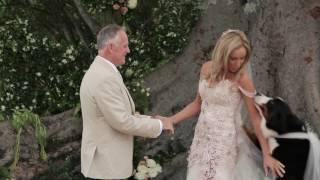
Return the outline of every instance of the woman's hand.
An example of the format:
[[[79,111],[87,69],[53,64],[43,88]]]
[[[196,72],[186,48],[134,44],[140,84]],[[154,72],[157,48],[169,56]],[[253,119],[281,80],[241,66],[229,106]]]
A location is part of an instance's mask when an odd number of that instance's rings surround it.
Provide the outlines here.
[[[271,171],[274,177],[275,176],[283,177],[283,176],[285,173],[285,169],[284,171],[285,166],[279,161],[274,158],[269,154],[263,156],[263,162],[265,174],[267,177],[268,173],[268,170],[272,170]]]
[[[163,126],[164,130],[171,132],[170,133],[170,134],[174,134],[174,125],[173,120],[167,117],[159,116],[161,115],[157,115],[155,116],[154,117],[154,118],[159,119],[162,121],[164,128]]]

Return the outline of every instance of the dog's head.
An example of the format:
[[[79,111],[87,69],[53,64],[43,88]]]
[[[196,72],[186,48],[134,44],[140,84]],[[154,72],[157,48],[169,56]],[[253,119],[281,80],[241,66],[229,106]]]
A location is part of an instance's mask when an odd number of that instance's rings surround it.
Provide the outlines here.
[[[262,117],[261,127],[263,132],[266,137],[275,136],[281,134],[292,132],[301,132],[305,131],[304,124],[304,123],[295,116],[286,102],[281,98],[277,97],[278,98],[273,98],[262,95],[256,95],[254,99],[254,100],[258,107],[257,107],[260,114],[263,118]]]

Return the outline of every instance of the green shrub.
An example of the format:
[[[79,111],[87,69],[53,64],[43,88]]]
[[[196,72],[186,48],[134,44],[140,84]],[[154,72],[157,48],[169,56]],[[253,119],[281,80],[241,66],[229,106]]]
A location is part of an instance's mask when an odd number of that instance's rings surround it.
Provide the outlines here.
[[[75,107],[79,102],[79,89],[82,77],[96,55],[95,39],[92,39],[92,44],[85,44],[79,40],[79,43],[71,43],[46,32],[40,27],[34,27],[33,25],[40,26],[35,17],[25,17],[13,16],[0,25],[0,74],[1,78],[0,87],[0,112],[2,117],[12,114],[14,109],[28,109],[40,115],[57,113]],[[187,42],[192,28],[196,21],[200,11],[198,7],[200,0],[190,1],[181,0],[173,1],[159,0],[140,0],[136,9],[128,11],[125,15],[121,15],[122,23],[126,26],[128,30],[131,52],[128,56],[126,64],[119,68],[130,91],[137,105],[137,110],[143,112],[148,108],[148,89],[143,86],[143,78],[158,66],[167,62],[179,54]],[[98,19],[105,12],[112,12],[111,16],[117,12],[117,10],[112,9],[112,4],[120,1],[113,1],[106,0],[102,1],[82,1],[83,5],[89,14]],[[33,3],[45,3],[41,1]],[[29,15],[33,13],[23,13]]]

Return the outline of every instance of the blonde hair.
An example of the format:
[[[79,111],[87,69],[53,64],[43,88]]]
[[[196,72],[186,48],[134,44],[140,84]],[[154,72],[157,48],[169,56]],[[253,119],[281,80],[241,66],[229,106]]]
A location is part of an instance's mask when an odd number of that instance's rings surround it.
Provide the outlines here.
[[[238,72],[236,74],[235,78],[238,79],[244,70],[247,63],[248,62],[251,51],[250,44],[246,36],[243,31],[237,30],[228,30],[224,32],[223,32],[221,36],[218,40],[214,49],[212,53],[211,61],[212,61],[211,69],[209,73],[205,78],[211,85],[225,78],[228,72],[228,63],[230,55],[232,51],[241,47],[244,47],[246,50],[246,54],[245,61]]]

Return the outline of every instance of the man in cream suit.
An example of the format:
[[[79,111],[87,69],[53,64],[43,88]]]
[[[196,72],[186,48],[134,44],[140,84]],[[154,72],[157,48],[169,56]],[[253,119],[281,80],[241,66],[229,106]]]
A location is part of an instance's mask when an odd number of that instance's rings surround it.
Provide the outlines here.
[[[80,96],[83,120],[83,127],[81,151],[81,171],[85,177],[97,179],[123,179],[131,176],[133,171],[132,163],[133,155],[133,137],[138,136],[154,138],[159,136],[164,128],[173,132],[173,127],[171,123],[167,121],[162,121],[158,119],[154,119],[149,116],[139,115],[135,115],[135,105],[128,91],[123,82],[121,75],[115,66],[124,64],[126,55],[130,52],[128,45],[128,39],[125,31],[122,27],[112,24],[103,28],[99,33],[97,37],[97,42],[98,54],[83,78],[80,89]]]

